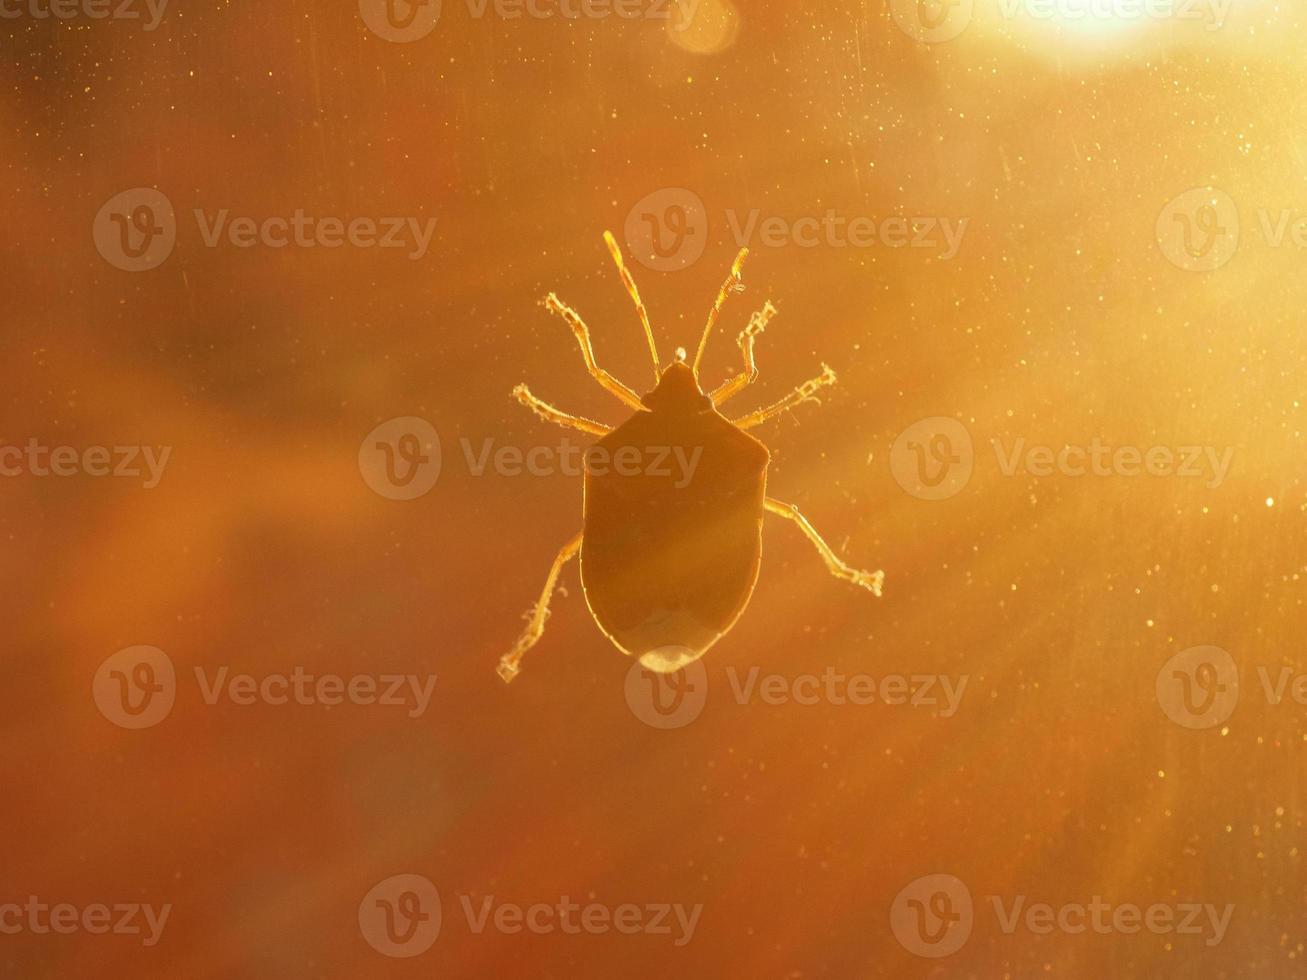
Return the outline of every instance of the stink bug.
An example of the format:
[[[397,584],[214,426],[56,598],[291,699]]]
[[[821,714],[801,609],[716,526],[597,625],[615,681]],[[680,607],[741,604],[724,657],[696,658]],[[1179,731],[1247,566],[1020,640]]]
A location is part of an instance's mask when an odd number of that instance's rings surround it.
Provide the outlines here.
[[[540,640],[558,578],[563,566],[579,553],[583,595],[597,624],[616,647],[656,673],[673,673],[698,659],[735,624],[752,594],[760,568],[762,519],[766,511],[792,521],[812,543],[833,575],[880,595],[885,573],[860,571],[843,563],[796,507],[766,496],[768,448],[745,431],[806,401],[837,379],[829,367],[773,404],[733,420],[721,415],[720,407],[758,378],[753,345],[777,311],[768,301],[738,336],[744,369],[708,393],[699,386],[699,366],[709,339],[729,294],[742,291],[741,269],[749,250],[741,249],[712,307],[693,362],[687,365],[683,348],[665,369],[661,366],[647,312],[613,235],[603,236],[644,329],[654,367],[655,387],[642,397],[596,364],[586,323],[551,292],[542,303],[572,328],[589,372],[598,383],[636,413],[617,429],[563,412],[533,396],[524,384],[514,388],[513,397],[546,421],[601,437],[588,453],[583,478],[583,527],[558,553],[524,632],[497,667],[505,683],[517,677],[523,655]],[[676,447],[680,459],[694,458],[698,466],[686,483],[673,483],[662,470],[597,466],[595,460],[647,459],[651,451]]]

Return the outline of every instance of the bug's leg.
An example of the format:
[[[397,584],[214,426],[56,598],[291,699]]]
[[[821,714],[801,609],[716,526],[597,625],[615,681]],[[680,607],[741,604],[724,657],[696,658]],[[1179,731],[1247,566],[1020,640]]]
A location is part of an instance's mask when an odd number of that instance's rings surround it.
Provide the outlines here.
[[[520,662],[525,653],[535,645],[543,634],[545,622],[549,614],[549,605],[560,573],[564,565],[578,553],[582,542],[582,533],[578,532],[558,553],[551,568],[539,600],[528,614],[528,625],[510,652],[501,657],[497,669],[499,676],[507,683],[511,683],[520,671]]]
[[[843,562],[839,558],[816,530],[800,512],[796,505],[785,503],[769,497],[765,501],[766,510],[795,523],[818,551],[830,572],[837,577],[867,589],[877,596],[881,596],[884,580],[884,570],[869,572],[852,568]]]
[[[612,430],[603,424],[578,416],[568,414],[537,398],[531,393],[525,384],[519,384],[513,390],[512,395],[518,402],[531,410],[543,420],[591,434],[601,436],[608,434]]]
[[[725,302],[731,293],[742,292],[745,288],[742,281],[742,267],[749,254],[748,248],[742,248],[733,263],[726,279],[721,287],[711,310],[692,365],[692,370],[696,379],[698,379],[701,360],[706,348],[709,337],[715,326]]]
[[[648,314],[639,293],[637,285],[626,266],[619,246],[611,232],[605,231],[603,237],[623,284],[635,307],[646,337],[653,364],[655,387],[661,378],[661,366]]]
[[[735,420],[734,424],[743,429],[751,428],[807,401],[816,401],[815,394],[819,389],[835,384],[837,379],[834,371],[829,366],[822,364],[822,374],[818,377],[810,380],[797,387],[789,394],[773,404]]]
[[[644,410],[643,404],[636,393],[597,365],[594,355],[588,327],[578,313],[551,292],[542,302],[547,310],[563,318],[572,330],[579,344],[587,369],[593,378],[603,387],[629,407],[638,410]]]
[[[719,406],[756,380],[758,371],[754,355],[754,348],[756,337],[761,334],[777,311],[770,301],[767,301],[762,310],[754,313],[745,329],[741,331],[737,341],[741,351],[744,368],[743,372],[729,379],[709,394],[715,406]]]

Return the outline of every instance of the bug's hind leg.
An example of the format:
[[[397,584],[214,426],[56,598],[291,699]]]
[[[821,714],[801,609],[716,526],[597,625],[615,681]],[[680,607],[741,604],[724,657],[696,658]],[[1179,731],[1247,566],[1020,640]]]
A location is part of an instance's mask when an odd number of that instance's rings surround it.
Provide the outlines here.
[[[765,501],[766,510],[795,523],[818,551],[830,572],[838,578],[845,580],[870,591],[877,596],[881,596],[884,580],[884,570],[869,572],[855,569],[841,561],[816,530],[800,512],[796,505],[785,503],[769,497]]]
[[[754,350],[756,337],[763,332],[777,311],[771,302],[767,301],[762,309],[751,316],[749,324],[740,333],[737,340],[742,356],[744,369],[741,373],[729,379],[709,394],[716,408],[722,404],[756,380],[759,374],[755,359]]]
[[[788,395],[771,405],[735,420],[734,424],[743,429],[748,429],[772,418],[804,402],[817,400],[814,395],[821,388],[834,385],[837,380],[835,373],[829,366],[823,364],[821,375],[798,386]]]
[[[566,413],[535,397],[524,384],[520,384],[513,389],[512,395],[521,404],[528,408],[543,420],[598,436],[607,435],[612,429],[596,421]]]
[[[598,365],[595,359],[588,327],[577,312],[551,292],[541,303],[548,311],[563,318],[572,330],[577,340],[588,371],[597,382],[626,405],[636,410],[644,410],[644,406],[637,394]]]
[[[545,622],[549,614],[549,605],[563,566],[579,552],[583,534],[579,531],[559,552],[555,558],[539,600],[528,614],[528,625],[510,652],[501,657],[496,671],[505,683],[511,683],[520,671],[520,662],[525,653],[537,643],[543,634]]]

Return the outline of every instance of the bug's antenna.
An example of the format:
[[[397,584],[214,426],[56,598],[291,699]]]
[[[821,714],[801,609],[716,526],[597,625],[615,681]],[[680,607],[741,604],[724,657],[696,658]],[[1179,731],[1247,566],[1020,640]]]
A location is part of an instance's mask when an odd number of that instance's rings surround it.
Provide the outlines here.
[[[645,332],[654,367],[655,385],[661,380],[661,372],[660,361],[647,311],[640,296],[638,289],[624,262],[620,248],[611,232],[605,231],[603,237],[617,268],[623,283],[635,306]]]
[[[729,275],[720,289],[709,316],[692,366],[694,377],[698,378],[701,359],[705,351],[708,340],[728,296],[733,292],[742,292],[744,288],[741,277],[742,267],[749,254],[748,248],[742,248],[733,262]]]

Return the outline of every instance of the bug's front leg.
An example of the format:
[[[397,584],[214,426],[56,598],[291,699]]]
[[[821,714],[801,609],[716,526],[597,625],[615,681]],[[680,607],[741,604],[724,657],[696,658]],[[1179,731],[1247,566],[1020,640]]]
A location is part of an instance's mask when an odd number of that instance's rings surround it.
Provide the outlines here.
[[[518,402],[531,410],[542,419],[569,428],[600,436],[608,434],[612,429],[598,422],[566,413],[539,399],[532,394],[525,384],[520,384],[513,389],[512,395]]]
[[[771,405],[735,420],[734,424],[743,429],[748,429],[772,418],[804,402],[814,400],[816,392],[824,387],[834,385],[837,380],[835,373],[829,366],[823,364],[821,375],[802,384],[782,399]]]
[[[599,384],[630,408],[639,411],[645,409],[638,394],[618,380],[597,364],[595,357],[588,327],[577,312],[551,292],[541,303],[548,311],[561,317],[571,328],[578,342],[587,370]]]
[[[742,355],[743,372],[729,379],[709,394],[715,406],[718,407],[756,380],[759,374],[755,359],[754,350],[756,337],[763,332],[777,311],[771,302],[767,301],[762,309],[751,316],[749,323],[736,339]]]
[[[766,510],[795,523],[819,552],[829,571],[837,577],[868,590],[881,597],[885,575],[883,570],[868,572],[853,568],[842,561],[801,513],[796,505],[785,503],[769,497],[765,501]]]
[[[537,643],[543,634],[545,622],[549,614],[549,605],[562,569],[580,550],[583,534],[579,531],[559,552],[554,561],[539,600],[528,614],[529,621],[527,627],[510,652],[501,657],[497,669],[499,676],[507,683],[511,683],[520,671],[520,662],[525,653]]]

